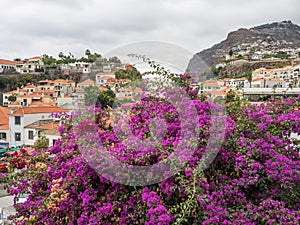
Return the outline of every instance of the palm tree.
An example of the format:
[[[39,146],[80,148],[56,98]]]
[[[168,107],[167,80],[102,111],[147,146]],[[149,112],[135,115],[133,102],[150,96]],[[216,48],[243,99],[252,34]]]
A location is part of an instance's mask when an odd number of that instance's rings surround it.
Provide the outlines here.
[[[63,58],[64,56],[63,52],[60,52],[58,56],[60,57],[58,58]]]
[[[245,72],[245,76],[250,84],[250,88],[252,88],[252,80],[253,78],[252,73],[249,69],[249,71]]]
[[[92,54],[91,53],[89,49],[86,49],[85,54],[88,58],[90,58],[88,57]]]

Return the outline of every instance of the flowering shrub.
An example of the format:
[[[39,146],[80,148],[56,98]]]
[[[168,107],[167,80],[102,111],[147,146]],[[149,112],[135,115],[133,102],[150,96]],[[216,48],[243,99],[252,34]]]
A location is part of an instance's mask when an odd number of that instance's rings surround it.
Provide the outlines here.
[[[17,151],[14,152],[12,156],[12,159],[10,161],[10,165],[12,168],[23,169],[26,165],[28,158],[29,160],[28,153],[26,150],[27,149],[21,148],[19,152]]]
[[[17,206],[17,214],[12,218],[16,224],[121,224],[232,224],[299,224],[300,218],[300,163],[299,150],[290,138],[291,132],[300,133],[300,111],[294,110],[295,106],[299,104],[298,99],[289,99],[260,105],[248,105],[237,101],[229,103],[225,138],[218,153],[210,166],[204,169],[199,165],[205,151],[211,123],[210,105],[207,101],[193,100],[198,116],[194,118],[194,127],[199,130],[196,147],[181,171],[177,171],[162,182],[144,187],[140,186],[128,186],[111,181],[95,171],[85,159],[79,150],[72,121],[59,129],[63,138],[47,151],[53,156],[49,158],[47,154],[33,156],[28,174],[17,174],[8,186],[12,195],[30,191],[29,199],[24,203]],[[154,146],[141,152],[132,145],[126,147],[120,140],[123,134],[115,130],[109,112],[96,108],[91,108],[96,122],[98,136],[109,152],[123,162],[133,165],[152,165],[168,157],[174,150],[180,138],[182,129],[176,110],[166,102],[148,98],[134,106],[128,118],[130,128],[139,141],[151,137],[150,120],[159,113],[166,122],[165,134],[161,136],[162,144]],[[77,126],[88,132],[95,127],[87,119]],[[91,158],[96,157],[98,152],[91,152]]]

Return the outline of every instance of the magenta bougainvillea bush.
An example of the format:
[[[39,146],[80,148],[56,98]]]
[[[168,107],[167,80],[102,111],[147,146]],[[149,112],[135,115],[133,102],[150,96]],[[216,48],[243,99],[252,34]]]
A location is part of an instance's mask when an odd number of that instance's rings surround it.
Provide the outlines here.
[[[291,132],[300,133],[300,111],[296,109],[300,99],[295,98],[258,105],[250,105],[237,100],[227,104],[226,127],[220,148],[211,164],[202,169],[198,164],[201,160],[209,137],[210,115],[211,104],[206,100],[192,99],[198,115],[193,120],[194,127],[198,129],[195,148],[192,155],[185,162],[183,168],[159,183],[145,186],[131,186],[112,181],[98,174],[82,155],[77,143],[71,118],[65,125],[59,128],[63,138],[45,153],[32,157],[27,163],[27,171],[19,173],[9,180],[7,187],[10,193],[16,196],[20,193],[30,193],[26,202],[16,205],[17,213],[11,219],[17,224],[66,224],[70,225],[103,224],[158,224],[162,225],[173,224],[254,224],[299,224],[300,218],[300,163],[299,150],[290,137]],[[128,115],[129,124],[134,134],[141,140],[149,137],[149,120],[158,115],[166,119],[166,130],[162,144],[142,152],[126,147],[115,134],[109,111],[98,108],[89,108],[94,112],[98,136],[112,154],[120,160],[130,165],[152,165],[164,159],[173,152],[181,133],[180,122],[176,110],[161,99],[146,98],[132,107],[132,114]],[[88,126],[82,121],[83,128]]]

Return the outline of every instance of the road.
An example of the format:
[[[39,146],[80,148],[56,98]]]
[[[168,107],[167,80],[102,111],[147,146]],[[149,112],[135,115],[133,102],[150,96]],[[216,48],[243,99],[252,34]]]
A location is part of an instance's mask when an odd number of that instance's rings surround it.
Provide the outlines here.
[[[15,210],[13,206],[13,197],[8,195],[7,192],[0,187],[0,208],[3,208],[4,214],[4,219],[6,219],[9,215],[13,215],[15,212]]]

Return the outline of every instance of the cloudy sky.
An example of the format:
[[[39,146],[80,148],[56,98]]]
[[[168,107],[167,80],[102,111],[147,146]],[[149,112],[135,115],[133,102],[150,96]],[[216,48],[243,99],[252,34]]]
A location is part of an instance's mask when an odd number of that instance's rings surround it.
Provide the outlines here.
[[[290,20],[300,25],[300,16],[299,12],[300,0],[163,0],[44,0],[1,0],[0,27],[0,58],[11,59],[18,57],[24,58],[46,53],[56,57],[61,50],[66,53],[71,52],[77,57],[82,56],[87,48],[94,52],[105,54],[119,47],[141,41],[162,41],[182,47],[193,53],[198,52],[226,38],[228,32],[243,27],[249,28],[253,26],[275,21]]]

